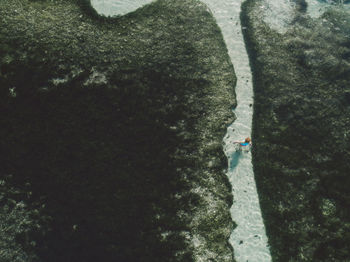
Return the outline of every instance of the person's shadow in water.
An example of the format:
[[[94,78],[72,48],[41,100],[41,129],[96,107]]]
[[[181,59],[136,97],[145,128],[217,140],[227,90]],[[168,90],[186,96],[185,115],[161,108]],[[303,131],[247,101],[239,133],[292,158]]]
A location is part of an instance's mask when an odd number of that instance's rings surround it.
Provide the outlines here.
[[[241,159],[242,153],[240,150],[238,150],[236,151],[232,154],[231,160],[230,158],[229,168],[230,170],[234,170],[238,164],[239,162],[240,157]]]

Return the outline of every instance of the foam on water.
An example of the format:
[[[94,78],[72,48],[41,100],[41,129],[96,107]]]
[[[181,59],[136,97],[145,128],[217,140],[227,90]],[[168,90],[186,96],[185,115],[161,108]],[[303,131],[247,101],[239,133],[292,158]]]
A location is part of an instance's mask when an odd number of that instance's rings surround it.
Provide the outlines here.
[[[155,0],[91,0],[91,5],[95,8],[97,12],[106,16],[110,16],[123,15],[131,12],[141,7],[154,1]]]

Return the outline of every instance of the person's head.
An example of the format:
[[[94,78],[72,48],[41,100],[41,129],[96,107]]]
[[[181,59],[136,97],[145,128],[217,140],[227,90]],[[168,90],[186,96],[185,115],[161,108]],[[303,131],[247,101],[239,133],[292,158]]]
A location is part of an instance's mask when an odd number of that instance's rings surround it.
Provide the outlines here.
[[[251,140],[248,136],[245,140],[245,142],[250,143],[251,141]]]

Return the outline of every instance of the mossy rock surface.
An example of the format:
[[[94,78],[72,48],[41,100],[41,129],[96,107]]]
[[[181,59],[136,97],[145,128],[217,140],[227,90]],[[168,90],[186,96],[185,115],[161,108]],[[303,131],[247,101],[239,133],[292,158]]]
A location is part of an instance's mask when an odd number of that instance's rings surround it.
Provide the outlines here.
[[[296,10],[294,22],[285,33],[279,33],[271,29],[261,18],[261,1],[247,1],[243,6],[242,20],[244,25],[250,29],[245,31],[253,71],[255,99],[253,127],[254,150],[253,159],[255,174],[264,219],[274,261],[350,261],[350,237],[349,233],[350,219],[350,195],[349,191],[350,183],[350,135],[349,131],[350,119],[350,102],[349,98],[350,82],[350,48],[349,31],[350,25],[349,14],[343,10],[335,8],[328,11],[319,19],[315,20]]]
[[[234,88],[236,79],[221,33],[212,16],[202,3],[190,0],[170,1],[160,0],[125,16],[111,19],[98,16],[87,1],[60,1],[0,0],[0,130],[1,180],[11,175],[11,185],[25,194],[31,191],[31,197],[25,200],[29,210],[36,208],[41,216],[33,218],[32,224],[41,223],[42,234],[34,234],[36,229],[31,227],[20,237],[7,240],[20,248],[26,256],[21,261],[154,261],[198,261],[203,258],[213,261],[234,261],[228,241],[233,225],[229,212],[232,201],[231,189],[225,173],[227,162],[222,149],[222,141],[227,126],[235,119],[230,109],[235,105]],[[0,252],[0,261],[16,261],[6,256]],[[16,252],[6,245],[9,253]]]

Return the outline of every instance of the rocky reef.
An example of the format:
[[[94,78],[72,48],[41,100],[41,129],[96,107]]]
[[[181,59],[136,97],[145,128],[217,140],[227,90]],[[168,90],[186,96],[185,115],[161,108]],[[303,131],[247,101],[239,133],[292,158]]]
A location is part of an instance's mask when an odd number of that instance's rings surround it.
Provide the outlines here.
[[[250,30],[245,30],[245,36],[248,46],[253,71],[255,96],[253,130],[254,147],[253,158],[255,173],[263,215],[274,261],[348,261],[350,257],[350,178],[349,174],[350,166],[350,24],[349,14],[340,8],[335,7],[329,10],[321,17],[313,20],[304,13],[305,2],[298,1],[300,5],[296,6],[293,20],[285,32],[278,32],[272,29],[263,20],[262,1],[249,0],[244,4],[241,18],[244,24]]]
[[[195,0],[160,0],[123,17],[107,18],[98,16],[87,0],[0,0],[0,174],[1,206],[0,261],[9,261],[124,261],[169,261],[233,261],[232,248],[227,244],[233,225],[229,211],[232,201],[231,187],[225,174],[227,160],[222,151],[222,140],[227,126],[235,119],[230,109],[235,105],[234,88],[236,78],[220,31],[206,6]]]

